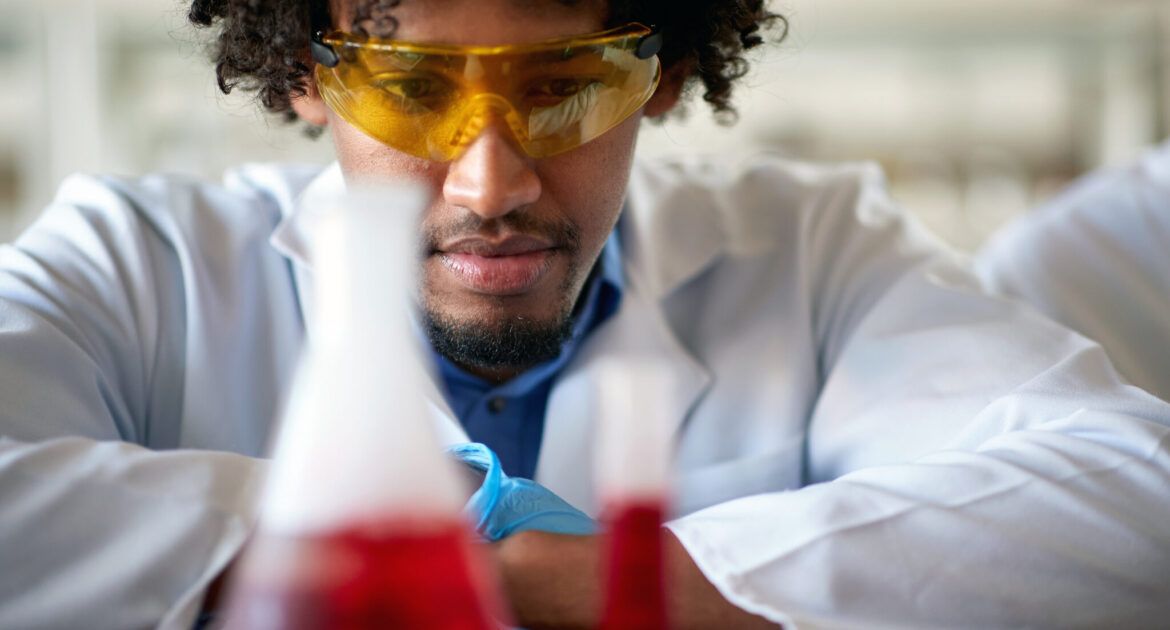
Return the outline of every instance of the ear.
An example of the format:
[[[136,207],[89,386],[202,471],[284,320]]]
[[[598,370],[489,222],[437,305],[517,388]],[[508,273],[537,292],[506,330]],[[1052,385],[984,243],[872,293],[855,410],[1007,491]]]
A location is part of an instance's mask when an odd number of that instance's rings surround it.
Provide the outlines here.
[[[692,63],[688,61],[679,61],[664,70],[655,93],[647,103],[644,110],[644,116],[652,118],[662,116],[666,114],[677,105],[687,78],[691,75]]]
[[[310,124],[320,127],[326,127],[328,120],[327,107],[320,95],[315,81],[311,75],[306,81],[306,91],[304,95],[292,97],[291,106],[300,119]]]

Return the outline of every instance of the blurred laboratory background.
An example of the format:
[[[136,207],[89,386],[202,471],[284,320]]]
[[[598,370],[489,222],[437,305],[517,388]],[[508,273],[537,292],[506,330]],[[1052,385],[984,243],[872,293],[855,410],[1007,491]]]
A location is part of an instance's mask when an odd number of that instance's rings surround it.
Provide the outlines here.
[[[1101,166],[1123,164],[1170,135],[1170,2],[1163,0],[774,0],[772,8],[790,18],[789,38],[751,56],[752,70],[738,91],[739,122],[721,128],[695,97],[685,118],[646,127],[639,150],[647,154],[720,152],[732,159],[762,150],[815,161],[876,160],[886,168],[895,196],[959,249],[975,249],[998,225],[1048,199],[1075,176]],[[0,240],[10,240],[40,212],[63,177],[78,171],[132,175],[163,170],[219,179],[224,169],[244,161],[328,162],[332,150],[327,138],[311,141],[299,129],[262,114],[246,95],[220,96],[205,52],[206,34],[187,26],[184,0],[0,0],[0,66],[8,82],[0,97]]]

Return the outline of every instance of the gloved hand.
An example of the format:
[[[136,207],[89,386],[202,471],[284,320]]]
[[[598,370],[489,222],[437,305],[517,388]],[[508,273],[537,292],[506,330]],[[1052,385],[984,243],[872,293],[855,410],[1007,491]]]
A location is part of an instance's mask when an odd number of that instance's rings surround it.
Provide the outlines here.
[[[598,527],[594,521],[549,490],[534,482],[523,478],[512,478],[503,473],[501,464],[494,452],[483,444],[469,443],[449,447],[448,451],[467,465],[484,473],[483,485],[469,498],[464,510],[475,526],[476,531],[488,542],[494,542],[520,531],[535,530],[564,534],[584,535],[595,533]]]

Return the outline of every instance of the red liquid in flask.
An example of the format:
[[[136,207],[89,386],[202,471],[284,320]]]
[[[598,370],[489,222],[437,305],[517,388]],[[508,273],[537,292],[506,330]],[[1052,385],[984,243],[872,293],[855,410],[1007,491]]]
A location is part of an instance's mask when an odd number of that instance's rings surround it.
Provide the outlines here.
[[[608,630],[626,630],[630,629],[665,630],[668,626],[666,596],[664,581],[664,549],[662,527],[664,512],[663,502],[646,501],[617,504],[607,511],[609,527],[605,595],[601,628]]]
[[[491,582],[482,570],[463,523],[444,526],[353,527],[328,536],[260,541],[255,568],[246,567],[229,612],[227,628],[305,630],[326,628],[344,630],[383,628],[420,628],[450,630],[488,630],[496,627],[491,614],[499,612]]]

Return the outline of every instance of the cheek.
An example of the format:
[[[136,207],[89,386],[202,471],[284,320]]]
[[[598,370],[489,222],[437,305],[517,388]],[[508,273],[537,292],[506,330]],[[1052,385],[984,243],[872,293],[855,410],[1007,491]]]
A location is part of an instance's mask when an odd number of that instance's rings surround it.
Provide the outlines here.
[[[570,152],[544,160],[539,169],[544,189],[582,230],[582,237],[590,240],[599,249],[618,218],[625,195],[632,164],[640,118],[635,116],[592,142]]]

